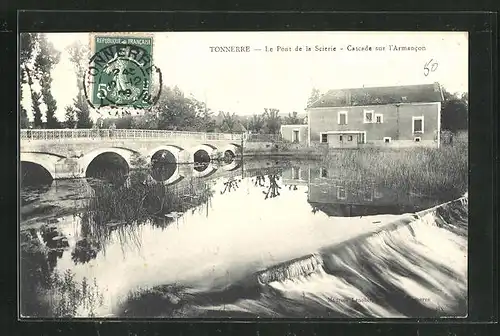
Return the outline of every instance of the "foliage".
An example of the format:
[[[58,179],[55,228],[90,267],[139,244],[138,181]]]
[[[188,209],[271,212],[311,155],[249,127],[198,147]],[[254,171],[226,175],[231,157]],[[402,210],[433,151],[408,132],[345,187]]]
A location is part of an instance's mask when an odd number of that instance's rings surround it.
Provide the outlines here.
[[[158,122],[159,120],[156,113],[149,111],[145,111],[144,113],[138,116],[136,116],[132,117],[131,124],[131,128],[136,129],[158,129]]]
[[[54,128],[59,128],[59,123],[55,115],[57,108],[57,104],[51,92],[52,79],[51,74],[54,66],[59,62],[61,53],[54,48],[53,44],[48,41],[45,34],[39,34],[38,38],[40,49],[35,60],[35,77],[39,80],[41,87],[41,94],[46,107],[46,118],[47,128],[53,129]]]
[[[219,118],[221,121],[219,125],[218,124],[218,129],[220,132],[229,133],[236,133],[241,132],[243,131],[242,126],[235,113],[230,114],[229,112],[221,112],[223,111],[219,112]]]
[[[77,96],[73,100],[73,106],[76,112],[77,126],[79,128],[91,128],[92,124],[90,117],[90,109],[84,95],[84,88],[83,83],[85,71],[85,66],[88,61],[90,56],[90,52],[89,48],[85,46],[78,41],[76,41],[66,49],[70,55],[69,59],[73,66],[76,74],[78,91]]]
[[[34,124],[35,128],[41,128],[43,123],[42,122],[42,115],[40,107],[41,105],[41,98],[42,98],[41,94],[33,90],[32,89],[31,95],[32,107],[34,118]]]
[[[30,70],[26,66],[25,69],[28,80],[28,84],[30,89],[31,97],[32,107],[34,118],[34,125],[38,128],[42,126],[42,118],[41,120],[42,115],[40,107],[41,103],[41,94],[35,91],[33,86],[34,84],[33,77]]]
[[[441,128],[455,133],[461,130],[468,130],[468,93],[458,94],[452,94],[443,89],[444,101],[441,112]]]
[[[250,120],[248,126],[249,131],[252,131],[252,133],[261,133],[263,130],[265,125],[265,121],[263,116],[261,115],[253,115]]]
[[[95,309],[103,304],[103,295],[99,289],[95,277],[93,282],[90,283],[85,276],[81,281],[76,281],[73,273],[68,269],[64,274],[54,273],[51,280],[51,289],[49,290],[53,315],[55,317],[73,317],[77,315],[78,308],[83,309],[89,317],[95,317]]]
[[[105,129],[109,128],[112,124],[115,124],[116,128],[119,129],[132,129],[133,125],[134,117],[130,115],[125,115],[125,116],[118,118],[106,118],[102,120],[102,126],[100,125],[98,126]]]
[[[289,114],[284,120],[284,124],[289,125],[293,125],[304,124],[304,119],[299,117],[298,118],[298,113],[294,111],[293,113],[289,113]]]
[[[31,60],[37,43],[37,34],[33,33],[23,33],[19,35],[19,45],[20,49],[19,56],[20,67],[19,72],[19,95],[20,103],[23,101],[24,84],[28,83],[27,78],[26,70],[28,69],[28,64]],[[20,104],[20,124],[21,128],[26,128],[29,126],[29,122],[27,112],[25,108]],[[33,83],[31,81],[30,86],[31,91],[33,91],[32,85]]]
[[[60,275],[55,268],[55,260],[51,261],[54,250],[42,244],[38,238],[36,229],[29,229],[21,233],[21,284],[23,289],[21,299],[21,315],[27,317],[72,317],[79,314],[93,316],[96,308],[102,305],[103,297],[98,288],[95,279],[92,284],[85,277],[80,281],[76,280],[73,273],[69,270]]]
[[[309,107],[321,97],[320,91],[318,89],[314,88],[313,88],[310,96],[307,103],[307,107]]]
[[[66,106],[65,111],[65,117],[64,126],[71,129],[75,128],[76,124],[76,111],[74,107],[72,106]]]
[[[165,87],[162,92],[162,95],[154,109],[157,113],[158,123],[158,129],[176,130],[181,129],[188,129],[194,126],[196,115],[196,110],[193,103],[190,98],[186,97],[182,91],[177,86],[173,88]]]
[[[280,130],[281,126],[281,118],[279,115],[279,110],[274,108],[264,108],[265,111],[263,116],[265,123],[264,129],[266,134],[278,134]]]

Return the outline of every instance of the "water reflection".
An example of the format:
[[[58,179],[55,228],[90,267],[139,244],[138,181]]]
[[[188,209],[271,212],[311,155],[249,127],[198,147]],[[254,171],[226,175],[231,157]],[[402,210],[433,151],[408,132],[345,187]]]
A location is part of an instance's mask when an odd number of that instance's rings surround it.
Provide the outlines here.
[[[219,193],[222,194],[223,194],[227,192],[231,192],[231,190],[235,190],[239,188],[239,184],[237,183],[241,182],[241,179],[232,178],[225,182],[223,183],[224,187],[224,189]]]
[[[148,169],[131,171],[127,177],[127,182],[119,186],[94,182],[91,193],[79,206],[72,209],[74,214],[44,226],[23,228],[21,236],[22,315],[35,316],[89,316],[101,308],[100,313],[112,313],[116,307],[112,303],[115,297],[126,297],[139,288],[191,284],[201,284],[205,286],[222,286],[243,277],[241,265],[259,265],[264,262],[274,263],[276,256],[287,255],[285,249],[298,244],[291,237],[328,238],[320,230],[335,230],[335,225],[343,225],[335,219],[326,222],[327,217],[351,217],[372,214],[394,214],[413,211],[438,204],[441,200],[423,196],[411,190],[394,190],[374,181],[348,179],[337,174],[335,170],[318,166],[314,163],[301,163],[266,161],[245,163],[242,169],[233,170],[217,169],[217,164],[205,162],[198,166],[178,165],[166,181],[157,181]],[[61,185],[78,183],[76,181],[60,181]],[[162,294],[152,292],[149,301]],[[337,235],[341,235],[349,227],[345,226]],[[171,184],[162,183],[169,180],[176,180]],[[103,300],[110,306],[103,308]],[[209,169],[210,174],[202,175]]]
[[[268,178],[269,182],[269,186],[264,186],[267,187],[267,190],[262,192],[265,196],[265,198],[263,199],[274,198],[280,195],[279,191],[282,187],[278,185],[278,182],[280,178],[278,175],[269,175]]]
[[[343,176],[333,168],[317,167],[308,167],[308,201],[311,205],[314,212],[321,211],[329,216],[344,217],[348,217],[381,214],[399,214],[418,211],[434,206],[445,201],[442,195],[423,195],[414,191],[410,186],[406,187],[394,188],[389,187],[382,182],[368,179],[356,179]]]

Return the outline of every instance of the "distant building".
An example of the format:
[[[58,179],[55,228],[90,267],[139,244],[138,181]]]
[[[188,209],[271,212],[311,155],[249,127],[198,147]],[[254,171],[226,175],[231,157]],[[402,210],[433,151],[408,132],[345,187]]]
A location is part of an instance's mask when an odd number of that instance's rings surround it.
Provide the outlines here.
[[[344,148],[355,148],[361,145],[406,147],[413,146],[420,146],[439,147],[439,139],[441,104],[443,97],[439,84],[433,84],[349,89],[329,91],[307,109],[309,125],[309,143],[327,143],[329,147]]]
[[[305,125],[298,124],[294,125],[281,125],[280,134],[281,132],[282,139],[290,142],[307,144],[308,142],[308,125]]]
[[[440,118],[443,95],[439,83],[431,84],[383,87],[370,87],[350,89],[332,90],[328,92],[306,109],[308,125],[282,125],[281,132],[283,139],[295,142],[304,142],[303,133],[308,132],[306,137],[308,145],[324,144],[332,148],[355,148],[368,146],[383,147],[410,147],[415,146],[440,147]]]

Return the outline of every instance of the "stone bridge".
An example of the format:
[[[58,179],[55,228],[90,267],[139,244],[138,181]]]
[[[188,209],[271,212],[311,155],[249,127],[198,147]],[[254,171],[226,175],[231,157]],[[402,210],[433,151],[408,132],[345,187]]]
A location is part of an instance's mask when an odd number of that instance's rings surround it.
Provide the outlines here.
[[[187,132],[160,130],[134,130],[63,129],[59,130],[20,130],[20,157],[21,165],[26,164],[42,167],[53,179],[74,178],[86,177],[90,166],[97,161],[121,166],[126,171],[135,167],[138,157],[144,158],[148,163],[160,159],[172,164],[207,163],[218,157],[227,157],[236,158],[242,154],[243,134]]]

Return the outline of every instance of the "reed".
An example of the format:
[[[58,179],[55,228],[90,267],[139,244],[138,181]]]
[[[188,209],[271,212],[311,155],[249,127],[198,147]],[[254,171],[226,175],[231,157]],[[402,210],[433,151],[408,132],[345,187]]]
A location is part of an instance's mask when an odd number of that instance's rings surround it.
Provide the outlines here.
[[[378,184],[388,187],[411,191],[433,197],[459,197],[468,190],[468,145],[466,141],[457,141],[452,145],[443,146],[439,148],[382,149],[374,148],[365,148],[357,150],[332,150],[327,152],[323,159],[323,164],[336,171],[336,175],[340,178],[348,180],[367,181],[374,181]]]

